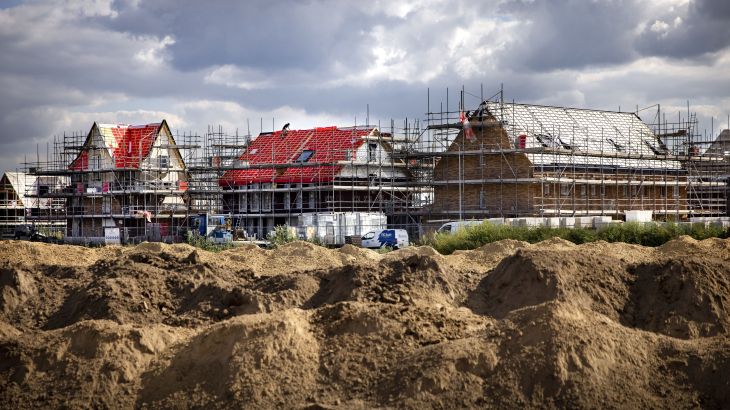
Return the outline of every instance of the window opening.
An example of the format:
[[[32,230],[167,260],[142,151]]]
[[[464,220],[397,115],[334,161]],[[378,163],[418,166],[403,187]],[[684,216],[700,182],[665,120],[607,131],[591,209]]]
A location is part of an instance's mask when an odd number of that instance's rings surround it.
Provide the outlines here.
[[[611,138],[607,138],[608,141],[613,145],[617,152],[624,153],[625,153],[625,148],[620,144],[615,141]]]
[[[316,194],[314,191],[310,191],[312,192],[309,192],[309,208],[315,208]]]
[[[535,136],[539,143],[544,147],[550,147],[552,144],[552,138],[546,135],[539,134]]]
[[[297,158],[294,162],[306,162],[310,159],[313,154],[314,150],[304,150]]]
[[[247,193],[243,193],[239,195],[239,212],[243,212],[245,213],[247,209],[248,195]]]
[[[567,184],[561,184],[561,196],[568,196],[569,194],[569,185]]]
[[[643,140],[644,144],[656,155],[661,155],[662,153],[652,144],[646,140]]]
[[[369,143],[371,144],[368,144],[368,162],[376,162],[377,160],[377,144],[373,143]]]

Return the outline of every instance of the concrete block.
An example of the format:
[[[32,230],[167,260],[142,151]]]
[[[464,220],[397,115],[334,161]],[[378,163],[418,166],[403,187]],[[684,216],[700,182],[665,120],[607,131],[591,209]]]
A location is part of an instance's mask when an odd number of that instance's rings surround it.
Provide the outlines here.
[[[644,223],[652,221],[652,217],[653,211],[626,211],[625,214],[627,222],[635,222]]]
[[[497,226],[506,224],[504,218],[489,218],[491,219],[487,219],[486,222]]]
[[[560,218],[560,225],[561,227],[574,228],[576,225],[576,218],[574,217],[564,217]]]
[[[591,228],[594,226],[593,223],[593,217],[579,217],[574,219],[576,219],[576,226],[582,227],[585,228]]]
[[[599,229],[610,225],[614,223],[614,222],[610,216],[597,216],[599,217],[594,217],[594,227]]]

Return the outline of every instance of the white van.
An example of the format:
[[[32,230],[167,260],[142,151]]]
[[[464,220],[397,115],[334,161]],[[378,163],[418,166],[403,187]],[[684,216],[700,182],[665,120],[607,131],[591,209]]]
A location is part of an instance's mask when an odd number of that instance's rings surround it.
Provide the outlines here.
[[[505,221],[501,218],[492,218],[494,219],[480,220],[475,219],[467,221],[450,222],[443,225],[437,230],[437,233],[449,233],[454,234],[459,230],[465,227],[470,226],[476,226],[480,225],[485,222],[490,223],[497,225],[502,225]]]
[[[364,248],[377,249],[383,247],[389,246],[395,249],[401,249],[409,246],[409,238],[406,230],[400,229],[387,229],[385,230],[378,230],[370,231],[362,235],[362,247]]]

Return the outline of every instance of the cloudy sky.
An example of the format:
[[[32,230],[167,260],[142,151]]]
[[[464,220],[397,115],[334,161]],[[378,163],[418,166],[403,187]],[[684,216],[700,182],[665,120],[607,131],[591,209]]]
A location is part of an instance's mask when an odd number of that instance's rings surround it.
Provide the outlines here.
[[[471,94],[495,94],[503,83],[506,101],[624,111],[659,103],[672,119],[687,109],[687,100],[701,121],[700,128],[710,133],[713,116],[715,133],[727,126],[730,109],[730,0],[596,0],[364,1],[270,0],[223,1],[163,0],[0,0],[0,172],[19,168],[26,153],[32,159],[39,143],[44,158],[46,143],[64,132],[88,131],[94,122],[143,124],[165,120],[177,131],[204,134],[208,125],[222,126],[226,132],[245,131],[249,120],[251,132],[268,131],[289,121],[294,129],[364,123],[368,103],[371,123],[424,119],[429,88],[432,108],[446,102],[446,88],[450,88],[450,107],[456,106],[462,86]],[[477,107],[480,99],[467,96],[467,108]],[[642,117],[650,122],[653,113]]]

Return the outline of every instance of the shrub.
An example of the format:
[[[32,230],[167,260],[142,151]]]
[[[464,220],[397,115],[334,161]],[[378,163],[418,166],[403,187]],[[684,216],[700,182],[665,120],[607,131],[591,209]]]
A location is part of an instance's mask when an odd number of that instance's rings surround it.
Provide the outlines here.
[[[270,232],[267,238],[271,243],[271,248],[275,248],[282,245],[299,240],[290,230],[289,226],[285,225],[276,226],[274,232]]]
[[[231,249],[235,247],[230,241],[222,245],[218,245],[214,243],[207,240],[207,238],[197,233],[192,231],[187,231],[187,243],[193,246],[203,250],[216,253],[220,252],[224,250]]]
[[[489,243],[506,239],[525,241],[529,243],[535,243],[555,237],[561,238],[576,244],[582,244],[602,240],[608,242],[621,242],[652,247],[659,246],[678,236],[687,235],[697,240],[701,240],[715,237],[724,239],[730,237],[730,229],[715,226],[705,227],[699,224],[687,225],[680,225],[670,222],[663,224],[650,223],[646,224],[629,222],[622,225],[609,225],[598,230],[580,227],[572,228],[561,227],[553,228],[544,226],[532,227],[522,226],[514,227],[485,223],[474,226],[468,226],[458,230],[455,234],[445,233],[436,233],[422,237],[417,243],[419,246],[427,245],[432,247],[442,254],[447,255],[457,250],[467,250],[474,249]]]

